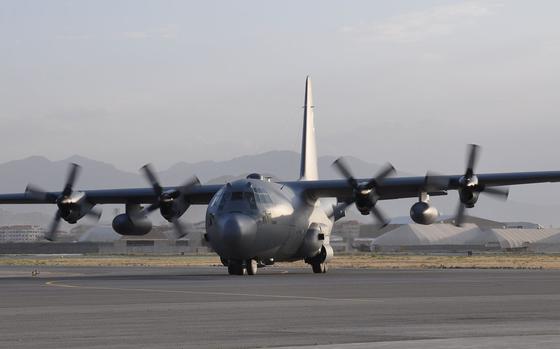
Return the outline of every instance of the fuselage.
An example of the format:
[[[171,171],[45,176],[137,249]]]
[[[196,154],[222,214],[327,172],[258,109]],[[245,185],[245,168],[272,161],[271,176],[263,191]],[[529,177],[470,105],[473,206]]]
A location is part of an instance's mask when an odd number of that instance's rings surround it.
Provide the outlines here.
[[[216,194],[209,204],[206,215],[206,228],[208,241],[217,254],[224,260],[242,260],[255,259],[261,261],[288,261],[309,258],[318,252],[306,246],[306,235],[311,234],[310,227],[320,230],[322,240],[320,244],[328,244],[333,222],[326,213],[319,200],[312,200],[296,187],[292,187],[271,181],[258,175],[252,175],[247,178],[228,183],[220,190]]]

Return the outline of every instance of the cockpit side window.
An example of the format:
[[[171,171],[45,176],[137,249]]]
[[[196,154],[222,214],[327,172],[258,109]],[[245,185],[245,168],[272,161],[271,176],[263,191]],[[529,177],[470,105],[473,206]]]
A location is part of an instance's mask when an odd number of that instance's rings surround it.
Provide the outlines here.
[[[251,209],[257,209],[255,198],[253,192],[244,192],[244,196],[246,201],[248,202]]]
[[[222,196],[224,192],[224,188],[222,187],[214,196],[211,201],[210,200],[209,206],[212,207],[218,203],[219,203],[222,198]]]
[[[222,196],[221,200],[218,207],[218,210],[222,211],[227,201],[229,201],[230,195],[231,197],[231,192],[225,192]]]
[[[269,195],[264,189],[257,187],[255,188],[254,189],[255,196],[256,198],[256,202],[264,204],[271,204],[273,203]]]

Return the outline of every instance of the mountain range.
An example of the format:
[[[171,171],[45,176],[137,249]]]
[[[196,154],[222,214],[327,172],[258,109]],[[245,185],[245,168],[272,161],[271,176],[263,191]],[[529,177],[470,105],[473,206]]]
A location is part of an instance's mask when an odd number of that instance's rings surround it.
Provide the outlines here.
[[[124,171],[111,164],[76,155],[66,159],[53,161],[41,156],[33,156],[0,164],[0,193],[22,192],[29,182],[50,191],[57,191],[62,189],[69,163],[74,162],[82,165],[82,171],[76,185],[76,189],[89,189],[139,187],[147,186],[146,180],[138,173]],[[298,178],[300,157],[298,153],[290,151],[273,151],[259,154],[242,156],[227,161],[179,162],[158,173],[163,185],[179,185],[192,175],[197,175],[203,183],[222,183],[255,172],[270,175],[279,180],[293,180]],[[469,214],[502,221],[532,221],[547,226],[551,225],[560,226],[560,205],[550,198],[550,191],[560,192],[560,184],[530,185],[523,189],[515,188],[522,194],[504,203],[482,196],[476,209],[470,210]],[[54,205],[7,205],[0,208],[0,225],[32,223],[39,224],[47,224],[54,211]],[[405,216],[415,200],[411,198],[389,201],[382,201],[378,204],[392,217]],[[346,157],[348,162],[357,177],[371,177],[380,168],[380,164],[371,163],[354,157]],[[453,215],[457,205],[457,196],[453,191],[448,196],[433,198],[433,202],[443,215]],[[341,178],[331,165],[335,156],[322,156],[318,162],[321,179]],[[190,208],[185,219],[196,220],[203,220],[204,206]],[[103,219],[109,223],[116,208],[122,211],[122,207],[106,205]],[[350,209],[347,216],[368,222],[369,218],[360,216],[355,209]],[[404,172],[398,172],[400,176],[412,175]],[[154,220],[158,221],[159,217],[154,213]],[[549,199],[541,201],[543,197]]]

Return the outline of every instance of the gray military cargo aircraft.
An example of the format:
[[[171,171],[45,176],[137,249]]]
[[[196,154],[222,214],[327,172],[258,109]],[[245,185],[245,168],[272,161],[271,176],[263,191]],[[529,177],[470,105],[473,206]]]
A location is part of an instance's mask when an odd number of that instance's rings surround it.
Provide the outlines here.
[[[300,177],[297,181],[274,181],[255,172],[246,178],[221,185],[202,185],[195,176],[178,187],[162,187],[150,164],[141,169],[152,186],[148,188],[97,190],[73,190],[80,167],[72,163],[63,191],[47,192],[29,184],[24,193],[0,195],[0,204],[56,204],[58,208],[51,226],[45,234],[46,240],[54,240],[61,219],[73,224],[86,215],[99,218],[101,213],[96,204],[124,204],[126,211],[113,219],[112,226],[120,235],[145,235],[153,228],[147,214],[158,209],[165,219],[174,224],[177,237],[184,236],[186,232],[179,219],[191,205],[207,205],[205,238],[232,275],[255,274],[258,268],[280,261],[303,260],[311,266],[314,273],[325,273],[333,252],[329,242],[333,223],[344,216],[347,208],[354,203],[361,214],[373,216],[380,226],[388,224],[389,220],[376,205],[378,201],[403,198],[419,198],[411,208],[410,216],[417,224],[431,224],[438,218],[438,210],[430,204],[429,196],[446,195],[449,190],[458,190],[459,204],[454,224],[461,225],[465,215],[465,208],[473,208],[482,192],[506,199],[509,191],[498,187],[522,184],[560,181],[560,171],[476,174],[474,170],[479,150],[478,146],[471,144],[465,173],[460,175],[428,175],[421,177],[392,177],[396,170],[388,163],[373,178],[356,179],[343,159],[339,158],[333,164],[345,179],[335,180],[319,180],[317,162],[311,81],[306,79]]]

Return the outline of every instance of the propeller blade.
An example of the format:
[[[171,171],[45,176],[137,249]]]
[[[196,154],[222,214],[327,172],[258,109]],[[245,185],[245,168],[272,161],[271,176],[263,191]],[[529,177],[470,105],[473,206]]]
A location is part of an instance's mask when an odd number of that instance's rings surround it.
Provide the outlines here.
[[[480,146],[479,146],[475,144],[470,144],[469,147],[468,159],[467,164],[466,176],[470,176],[474,174],[474,168],[478,159],[479,149],[480,151]]]
[[[356,180],[353,176],[344,158],[340,157],[333,162],[333,165],[339,172],[344,178],[346,178],[349,184],[352,188],[357,189],[358,185],[357,181]]]
[[[366,185],[365,187],[368,188],[372,188],[376,185],[380,184],[386,178],[396,173],[395,169],[391,163],[387,163],[379,170],[375,177],[370,180]]]
[[[71,194],[72,193],[72,189],[74,185],[78,175],[81,169],[81,166],[75,163],[71,163],[68,171],[66,183],[63,190],[63,196],[67,196]]]
[[[26,195],[30,197],[33,200],[42,201],[46,201],[48,197],[48,193],[44,190],[32,184],[28,184],[25,190]]]
[[[388,219],[386,215],[378,208],[374,205],[371,210],[371,214],[374,216],[378,223],[378,229],[382,228],[386,226],[390,223],[390,219]]]
[[[507,200],[507,199],[509,195],[509,189],[500,188],[492,187],[485,187],[482,192],[483,193],[501,200]]]
[[[157,196],[160,196],[162,192],[162,187],[161,187],[153,169],[153,167],[151,164],[147,164],[140,168],[141,169],[148,180]]]
[[[158,201],[148,206],[143,209],[143,212],[147,214],[148,213],[150,213],[158,209],[159,209],[160,205],[160,201]]]
[[[54,218],[50,225],[48,230],[45,233],[44,238],[49,241],[54,241],[56,238],[56,232],[60,223],[61,216],[59,210],[57,210]]]
[[[177,217],[172,220],[172,223],[174,227],[174,236],[176,240],[177,240],[187,235],[187,233],[183,226]]]
[[[459,202],[459,204],[455,218],[455,223],[454,221],[455,226],[460,227],[463,225],[465,219],[465,215],[466,207],[463,203]]]
[[[391,163],[386,163],[379,171],[375,177],[375,178],[378,182],[382,182],[385,178],[392,175],[396,173],[396,171],[394,167]]]
[[[193,187],[200,184],[200,180],[195,176],[194,176],[188,180],[181,186],[178,189],[179,192],[184,195],[185,194]]]
[[[331,210],[326,212],[329,219],[331,219],[336,216],[339,215],[343,215],[340,217],[344,217],[346,209],[353,204],[352,200],[351,202],[346,202],[338,203],[337,205],[333,205]]]
[[[447,190],[449,186],[449,177],[445,176],[429,171],[426,173],[425,180],[425,190],[428,192],[432,191]]]
[[[94,207],[85,214],[89,217],[96,220],[97,221],[99,221],[102,215],[102,209],[99,207]]]

